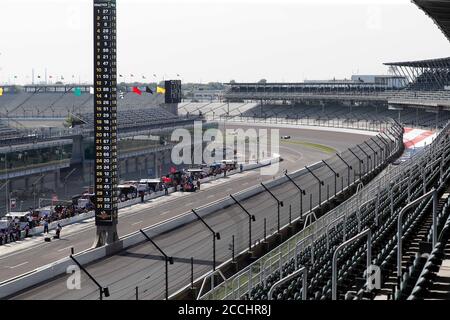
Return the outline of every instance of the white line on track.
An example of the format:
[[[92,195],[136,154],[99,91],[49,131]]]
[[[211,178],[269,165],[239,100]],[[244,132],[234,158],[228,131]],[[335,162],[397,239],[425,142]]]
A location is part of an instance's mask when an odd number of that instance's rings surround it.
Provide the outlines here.
[[[7,266],[7,268],[14,269],[21,266],[25,265],[29,263],[30,262],[26,261],[24,262],[14,266]]]
[[[143,220],[139,221],[138,221],[131,224],[132,225],[134,226],[135,225],[139,224],[143,222]]]
[[[56,250],[59,252],[67,250],[73,247],[74,246],[70,246],[60,249]]]
[[[165,211],[160,214],[160,215],[164,215],[170,213],[170,211]]]

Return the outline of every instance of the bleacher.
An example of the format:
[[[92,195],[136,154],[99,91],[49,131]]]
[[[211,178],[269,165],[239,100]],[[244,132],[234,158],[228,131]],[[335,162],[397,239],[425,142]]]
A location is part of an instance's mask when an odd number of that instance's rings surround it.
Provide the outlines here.
[[[37,138],[33,136],[14,128],[9,125],[6,121],[0,120],[0,146],[29,143],[33,141],[37,141]]]
[[[371,249],[372,253],[371,264],[378,266],[381,271],[381,288],[371,288],[366,281],[366,268],[367,250],[366,239],[357,240],[348,246],[337,256],[337,299],[415,299],[425,298],[432,294],[433,281],[444,257],[444,248],[448,242],[450,225],[449,214],[448,182],[450,181],[450,141],[447,127],[445,132],[439,136],[433,145],[403,171],[402,176],[380,191],[379,199],[368,202],[353,212],[347,212],[342,220],[331,227],[328,233],[316,238],[310,245],[273,272],[253,288],[247,298],[253,300],[262,300],[269,299],[268,294],[274,283],[302,267],[307,269],[307,300],[326,300],[332,298],[332,257],[337,248],[345,239],[349,239],[366,229],[370,229],[372,233]],[[432,199],[426,198],[402,220],[403,237],[402,266],[402,275],[397,275],[396,257],[397,253],[397,221],[400,210],[409,202],[421,196],[424,192],[424,182],[427,192],[435,186],[439,198],[437,218],[439,241],[434,249],[425,250],[422,246],[431,243]],[[297,276],[274,289],[272,298],[280,300],[301,300],[303,292],[301,276]],[[428,165],[425,180],[422,169]]]
[[[154,125],[161,127],[171,124],[180,123],[184,121],[192,121],[191,118],[181,118],[159,107],[154,107],[152,108],[138,109],[128,110],[130,111],[119,110],[117,114],[119,130],[134,129],[141,127],[150,127]],[[94,113],[77,114],[76,116],[84,122],[81,126],[88,129],[94,128]]]
[[[267,104],[265,105],[257,105],[238,116],[260,119],[302,119],[321,120],[326,121],[335,119],[340,120],[351,119],[355,121],[385,118],[392,118],[398,120],[402,125],[426,128],[442,128],[450,119],[450,111],[441,110],[438,114],[437,118],[435,113],[421,109],[403,108],[403,110],[390,110],[389,108],[381,106],[377,107],[369,106],[350,106],[335,104],[327,104],[322,106],[316,105],[283,105]],[[220,114],[216,117],[220,118]]]
[[[193,103],[195,102],[187,102],[179,104],[179,114],[186,115],[202,115],[209,118],[216,117],[218,118],[228,116],[230,117],[239,116],[243,114],[257,105],[256,103],[235,103],[213,102]]]
[[[26,92],[3,94],[0,98],[0,114],[10,117],[16,117],[20,118],[27,117],[67,117],[69,113],[81,113],[92,112],[93,108],[93,96],[88,92],[84,92],[79,96],[74,95],[72,90],[67,92],[38,92],[34,93]],[[139,108],[139,109],[157,106],[164,102],[164,95],[152,95],[144,93],[140,96],[130,92],[125,92],[122,96],[123,98],[118,97],[118,110],[128,110],[132,108]]]

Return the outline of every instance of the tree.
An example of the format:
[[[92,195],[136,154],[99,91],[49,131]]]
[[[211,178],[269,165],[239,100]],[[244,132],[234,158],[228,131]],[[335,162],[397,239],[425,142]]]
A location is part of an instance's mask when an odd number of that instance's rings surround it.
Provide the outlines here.
[[[257,82],[260,83],[266,84],[267,82],[267,80],[266,79],[262,79]]]

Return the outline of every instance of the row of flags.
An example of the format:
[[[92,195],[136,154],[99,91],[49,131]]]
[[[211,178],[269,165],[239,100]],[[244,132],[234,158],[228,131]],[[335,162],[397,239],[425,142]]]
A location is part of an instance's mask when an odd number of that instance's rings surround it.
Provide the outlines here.
[[[82,92],[80,87],[76,87],[73,91],[74,95],[78,97],[82,95]],[[132,92],[139,95],[142,95],[142,90],[137,87],[132,87]],[[158,94],[165,94],[165,88],[158,86],[157,85],[156,92]],[[154,91],[148,86],[146,86],[145,92],[149,93],[153,95]],[[94,94],[94,88],[90,86],[89,91],[90,94]],[[125,94],[121,91],[119,92],[119,96],[122,100]],[[0,96],[2,96],[4,91],[0,86]]]
[[[61,80],[65,80],[65,78],[62,74],[59,78]],[[53,75],[49,75],[48,77],[49,79],[53,79],[54,78]],[[130,77],[133,78],[135,77],[134,74],[130,74]],[[13,76],[14,79],[18,79],[18,76],[16,75]],[[41,75],[37,75],[37,78],[40,79],[42,78]],[[142,79],[147,79],[146,76],[142,75]],[[125,77],[121,74],[119,74],[119,77],[121,78]],[[152,74],[154,75],[152,76],[156,78],[157,76],[156,74]],[[75,77],[75,75],[72,75],[72,79],[76,78]],[[177,77],[180,77],[180,74],[177,74]],[[59,76],[56,76],[56,80],[58,77]]]
[[[138,95],[142,95],[142,90],[137,87],[133,87],[132,90],[132,92]],[[165,94],[165,88],[157,86],[156,91],[157,94]],[[82,92],[81,93],[81,88],[78,87],[74,89],[74,95],[77,96],[81,96]],[[154,91],[148,86],[146,86],[145,92],[149,93],[153,95],[154,93]],[[120,91],[119,92],[119,98],[123,99],[124,96],[124,92]],[[94,94],[94,88],[92,87],[90,87],[90,94]]]
[[[157,94],[165,94],[165,88],[164,88],[157,86],[156,91]],[[142,95],[142,91],[137,87],[133,87],[131,91],[139,95]],[[154,94],[154,91],[148,86],[146,86],[145,92],[152,94]]]

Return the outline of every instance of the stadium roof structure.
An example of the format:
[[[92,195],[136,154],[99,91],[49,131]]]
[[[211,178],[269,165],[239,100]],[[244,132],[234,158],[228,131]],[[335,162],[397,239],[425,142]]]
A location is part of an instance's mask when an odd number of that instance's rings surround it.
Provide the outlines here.
[[[450,56],[445,58],[431,59],[414,61],[400,62],[394,62],[384,63],[384,65],[391,66],[407,67],[418,68],[450,68]]]
[[[412,0],[412,2],[418,6],[422,10],[431,18],[444,34],[450,42],[450,0]]]
[[[384,63],[384,65],[388,66],[393,73],[397,75],[404,76],[410,84],[410,88],[415,89],[430,89],[441,90],[450,85],[450,57],[433,59],[413,61]]]

